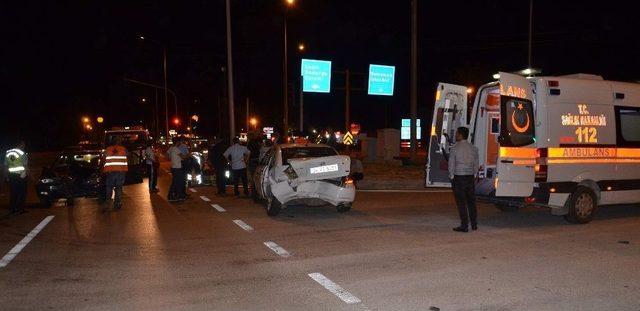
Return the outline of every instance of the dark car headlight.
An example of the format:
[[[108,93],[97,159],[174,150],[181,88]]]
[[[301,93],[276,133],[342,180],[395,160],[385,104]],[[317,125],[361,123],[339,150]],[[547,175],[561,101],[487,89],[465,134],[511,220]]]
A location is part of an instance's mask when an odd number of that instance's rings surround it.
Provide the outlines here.
[[[54,182],[56,180],[49,178],[44,178],[40,180],[40,183],[45,184],[50,184]]]

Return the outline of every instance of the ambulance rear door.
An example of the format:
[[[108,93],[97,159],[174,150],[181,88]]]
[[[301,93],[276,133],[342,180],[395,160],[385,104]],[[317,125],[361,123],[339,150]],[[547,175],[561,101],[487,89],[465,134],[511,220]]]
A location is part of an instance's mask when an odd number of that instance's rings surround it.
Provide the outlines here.
[[[431,127],[428,160],[426,167],[426,187],[451,187],[448,171],[448,158],[449,150],[455,142],[455,133],[457,128],[461,126],[467,126],[467,87],[444,83],[439,83],[437,90]]]
[[[535,164],[536,158],[535,135],[535,126],[532,85],[524,76],[500,72],[500,113],[501,123],[499,139],[499,152],[497,164],[497,177],[495,183],[497,197],[527,197],[532,194],[535,180]]]

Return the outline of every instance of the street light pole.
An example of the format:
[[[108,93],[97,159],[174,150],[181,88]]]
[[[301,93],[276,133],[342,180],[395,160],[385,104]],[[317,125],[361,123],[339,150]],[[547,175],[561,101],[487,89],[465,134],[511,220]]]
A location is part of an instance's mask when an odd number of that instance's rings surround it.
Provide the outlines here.
[[[164,90],[165,112],[165,117],[166,135],[165,142],[167,142],[167,144],[170,137],[169,123],[168,106],[168,97],[167,76],[167,50],[165,45],[163,45],[163,61],[164,83]]]
[[[283,112],[284,118],[283,122],[284,132],[284,136],[287,137],[288,135],[288,53],[287,49],[288,43],[287,44],[288,39],[287,30],[287,17],[288,5],[285,5],[284,22],[284,48],[283,46],[284,51],[283,70],[283,108],[284,114]]]
[[[529,21],[529,30],[528,51],[528,67],[526,68],[532,69],[532,32],[533,20],[532,22],[533,16],[533,0],[530,0]]]
[[[231,19],[230,0],[226,0],[226,11],[227,45],[227,66],[228,88],[228,103],[229,109],[230,143],[235,136],[235,128],[234,105],[233,78],[232,53],[231,23]]]
[[[413,162],[417,161],[417,135],[416,131],[417,127],[417,22],[418,0],[411,0],[411,64],[410,87],[410,113],[411,117],[410,130],[410,146],[411,158]]]

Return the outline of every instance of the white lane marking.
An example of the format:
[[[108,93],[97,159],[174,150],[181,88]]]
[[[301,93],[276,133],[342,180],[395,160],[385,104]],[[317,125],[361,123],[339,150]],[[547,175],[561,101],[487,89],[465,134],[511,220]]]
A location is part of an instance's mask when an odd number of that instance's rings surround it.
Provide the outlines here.
[[[362,302],[361,300],[345,290],[340,286],[330,280],[320,273],[313,273],[309,274],[309,278],[310,277],[324,287],[343,301],[348,304],[353,304]]]
[[[378,190],[374,189],[366,190],[361,190],[359,189],[356,191],[361,192],[369,192],[390,193],[450,193],[453,191],[451,190],[381,190],[383,189]]]
[[[246,231],[253,231],[254,229],[243,221],[241,220],[233,220],[233,222]]]
[[[210,205],[218,211],[221,212],[226,212],[226,210],[219,205],[217,204],[212,204]]]
[[[198,192],[197,191],[197,190],[193,188],[189,188],[190,191],[194,193]]]
[[[290,253],[280,246],[274,242],[272,241],[267,241],[263,243],[265,244],[265,245],[277,254],[282,257],[289,257],[290,255]]]
[[[0,261],[0,268],[6,267],[22,250],[55,216],[51,215],[46,217],[28,234],[3,257]]]
[[[206,202],[210,202],[211,200],[205,196],[200,196],[201,199]]]

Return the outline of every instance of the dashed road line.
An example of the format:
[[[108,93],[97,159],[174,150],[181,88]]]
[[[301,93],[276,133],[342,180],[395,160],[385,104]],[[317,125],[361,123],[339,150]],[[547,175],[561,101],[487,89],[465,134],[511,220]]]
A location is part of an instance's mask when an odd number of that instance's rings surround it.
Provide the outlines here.
[[[46,217],[28,234],[16,245],[0,260],[0,268],[6,267],[27,245],[54,217],[55,216],[51,215]]]
[[[198,192],[197,191],[197,190],[193,188],[189,188],[190,191],[194,193]]]
[[[208,197],[204,196],[200,196],[201,199],[206,202],[210,202],[211,201]]]
[[[217,204],[212,204],[210,205],[218,211],[221,212],[226,212],[226,210],[224,208]]]
[[[274,242],[272,241],[267,241],[263,243],[265,244],[265,245],[277,254],[282,257],[289,257],[290,255],[290,253],[280,246]]]
[[[328,290],[343,301],[348,304],[353,304],[360,303],[361,300],[345,290],[340,286],[324,276],[320,273],[312,273],[307,275]]]
[[[241,220],[233,220],[234,223],[246,231],[253,231],[254,229],[243,221]]]

